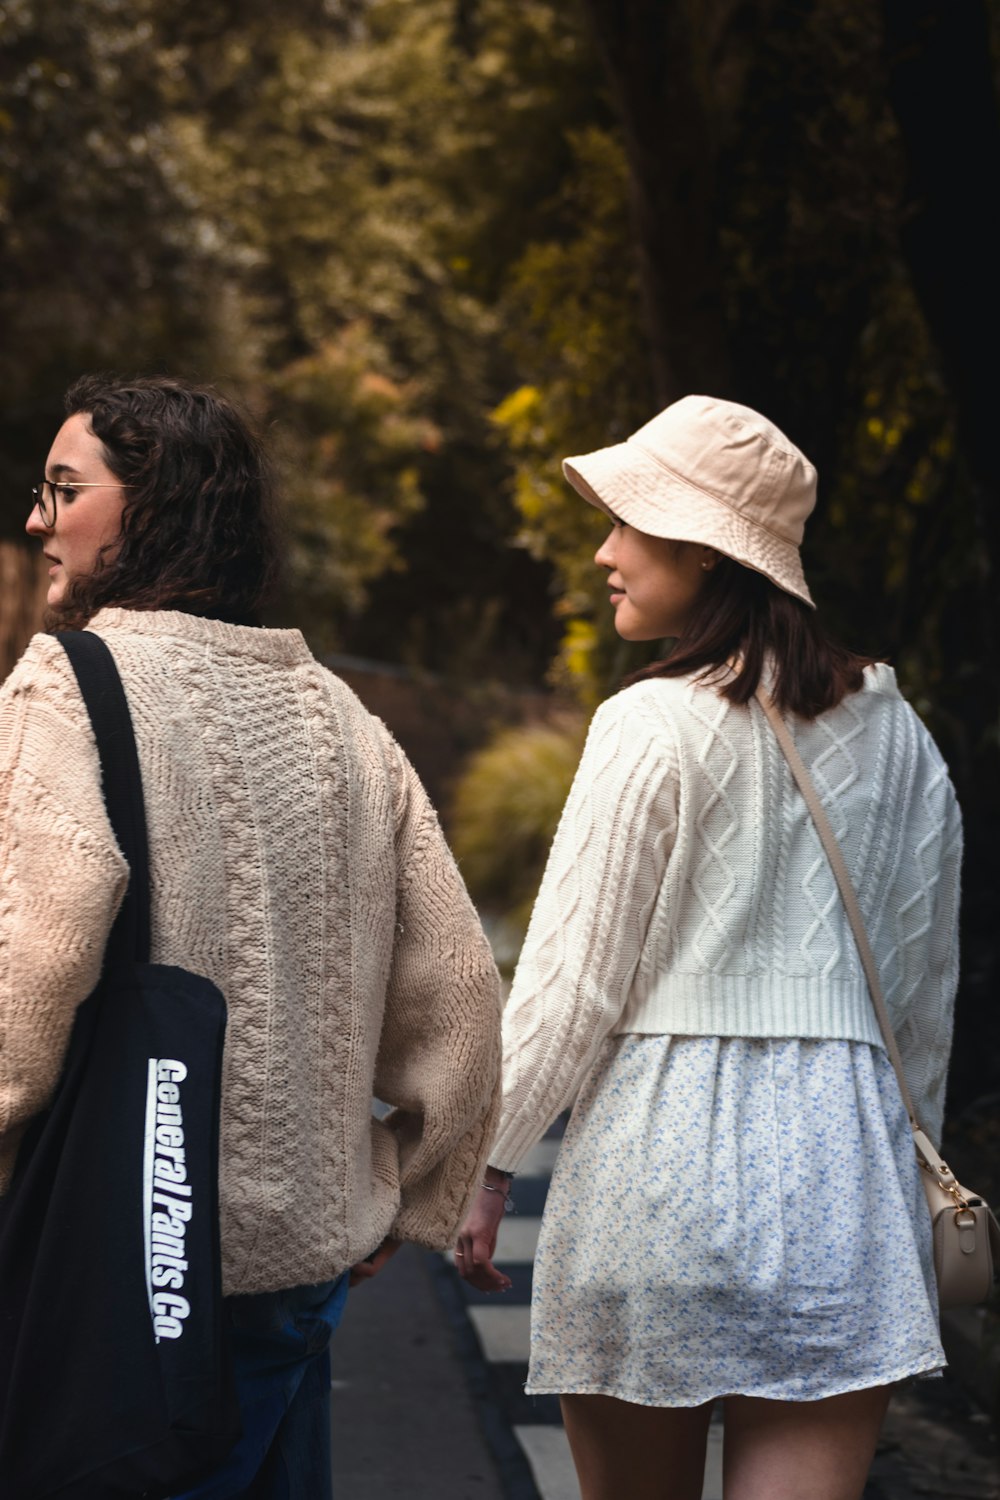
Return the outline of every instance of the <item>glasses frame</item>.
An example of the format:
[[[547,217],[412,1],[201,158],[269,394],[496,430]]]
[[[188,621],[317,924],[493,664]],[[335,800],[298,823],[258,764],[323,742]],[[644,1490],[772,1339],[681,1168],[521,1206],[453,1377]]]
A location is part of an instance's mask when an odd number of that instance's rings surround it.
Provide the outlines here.
[[[75,490],[83,488],[96,488],[115,487],[125,489],[133,487],[114,481],[95,482],[53,481],[45,479],[32,488],[33,509],[37,507],[43,526],[50,530],[55,524],[57,513],[57,494],[60,489]]]

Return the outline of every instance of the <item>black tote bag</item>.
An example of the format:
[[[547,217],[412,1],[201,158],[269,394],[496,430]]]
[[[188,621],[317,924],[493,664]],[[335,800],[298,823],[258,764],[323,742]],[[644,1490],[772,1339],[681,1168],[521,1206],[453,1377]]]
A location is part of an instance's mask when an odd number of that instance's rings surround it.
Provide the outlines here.
[[[77,1012],[59,1086],[49,1109],[32,1122],[21,1145],[12,1185],[0,1202],[0,1496],[5,1500],[110,1500],[117,1496],[168,1497],[221,1462],[239,1435],[239,1419],[222,1316],[217,1174],[222,1051],[226,1020],[224,997],[211,982],[179,968],[149,963],[149,876],[142,784],[127,701],[110,651],[98,636],[85,632],[61,635],[94,725],[110,821],[130,868],[130,885],[109,941],[101,981]]]

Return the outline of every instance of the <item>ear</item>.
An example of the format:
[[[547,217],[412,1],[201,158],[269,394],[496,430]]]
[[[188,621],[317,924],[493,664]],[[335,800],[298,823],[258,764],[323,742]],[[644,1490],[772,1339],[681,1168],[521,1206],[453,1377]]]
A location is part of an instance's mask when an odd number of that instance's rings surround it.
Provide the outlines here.
[[[709,571],[715,567],[719,559],[719,554],[713,549],[709,547],[704,547],[701,564],[702,570]]]

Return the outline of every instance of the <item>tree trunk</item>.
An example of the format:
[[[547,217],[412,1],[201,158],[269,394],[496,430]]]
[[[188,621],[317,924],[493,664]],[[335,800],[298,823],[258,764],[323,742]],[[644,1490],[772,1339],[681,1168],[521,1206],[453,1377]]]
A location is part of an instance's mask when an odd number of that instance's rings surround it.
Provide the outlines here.
[[[40,629],[48,580],[43,557],[16,543],[0,540],[0,682],[6,677],[30,639],[31,635]]]
[[[960,442],[979,495],[981,538],[990,575],[997,574],[1000,507],[1000,449],[996,437],[996,364],[1000,347],[1000,217],[996,214],[995,185],[1000,177],[1000,118],[992,76],[988,20],[983,0],[882,0],[889,97],[900,128],[907,166],[902,245],[912,282],[957,405]]]
[[[997,886],[996,846],[1000,833],[999,762],[995,734],[998,695],[997,570],[1000,559],[1000,446],[997,442],[996,367],[1000,352],[1000,224],[993,199],[1000,170],[1000,119],[992,75],[988,18],[981,0],[882,0],[888,96],[900,128],[907,168],[901,241],[911,280],[955,402],[959,444],[977,501],[979,591],[955,603],[944,624],[950,670],[941,692],[958,728],[956,740],[964,753],[950,764],[966,814],[966,850],[963,886],[963,982],[959,995],[951,1076],[951,1098],[965,1103],[990,1089],[1000,1057],[1000,1024],[995,1003],[998,961],[996,934]],[[962,1137],[959,1133],[953,1154],[961,1161]]]
[[[699,8],[674,0],[585,0],[622,124],[630,169],[633,218],[654,386],[659,401],[664,404],[690,392],[732,395],[717,238],[715,129],[707,85],[707,42]]]

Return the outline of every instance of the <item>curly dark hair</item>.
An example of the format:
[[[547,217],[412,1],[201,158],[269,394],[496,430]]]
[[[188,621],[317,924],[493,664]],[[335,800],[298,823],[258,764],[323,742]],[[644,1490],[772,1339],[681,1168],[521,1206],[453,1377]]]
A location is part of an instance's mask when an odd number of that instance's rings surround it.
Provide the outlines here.
[[[161,375],[127,379],[104,373],[77,378],[65,395],[66,416],[84,413],[105,450],[107,466],[127,487],[119,538],[101,550],[93,573],[72,580],[64,602],[49,613],[52,628],[80,628],[102,607],[111,605],[141,610],[177,609],[240,623],[253,623],[276,589],[281,567],[272,470],[260,440],[249,421],[231,401],[212,388]]]

